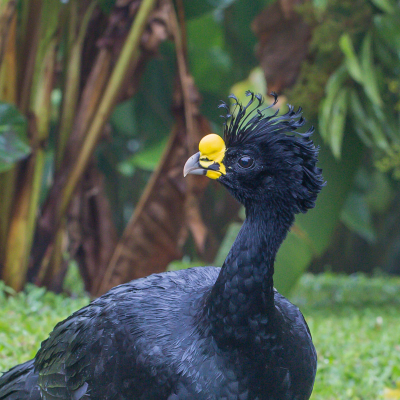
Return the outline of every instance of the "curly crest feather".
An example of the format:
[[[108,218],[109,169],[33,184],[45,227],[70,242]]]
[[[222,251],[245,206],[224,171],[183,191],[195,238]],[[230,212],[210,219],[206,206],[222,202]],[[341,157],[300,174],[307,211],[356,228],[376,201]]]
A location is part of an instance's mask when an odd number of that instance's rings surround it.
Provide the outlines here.
[[[243,106],[233,94],[228,97],[235,101],[231,109],[225,102],[221,102],[219,108],[224,108],[228,113],[224,116],[220,116],[225,119],[224,128],[224,139],[227,147],[241,146],[250,143],[258,143],[267,147],[276,154],[281,156],[288,167],[290,182],[287,182],[293,196],[296,200],[295,212],[305,212],[309,209],[314,207],[317,196],[325,184],[322,175],[322,170],[316,166],[318,159],[319,148],[310,140],[315,128],[311,127],[304,133],[298,132],[298,128],[304,126],[306,122],[302,115],[302,107],[298,107],[297,112],[292,105],[288,105],[289,111],[279,116],[279,109],[271,115],[265,115],[265,111],[273,107],[277,102],[278,97],[276,93],[270,92],[274,99],[272,104],[263,108],[264,100],[260,94],[255,94],[248,90],[245,95],[250,97],[249,102]]]

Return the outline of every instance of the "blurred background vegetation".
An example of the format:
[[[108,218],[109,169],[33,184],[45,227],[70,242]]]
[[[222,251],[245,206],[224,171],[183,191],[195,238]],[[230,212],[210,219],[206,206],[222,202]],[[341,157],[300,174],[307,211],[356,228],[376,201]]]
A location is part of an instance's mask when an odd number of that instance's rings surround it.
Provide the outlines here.
[[[209,132],[223,133],[218,104],[232,92],[243,101],[246,89],[264,94],[277,91],[282,112],[288,103],[303,107],[306,119],[317,128],[313,140],[321,146],[320,164],[328,184],[320,195],[315,209],[298,217],[276,260],[275,286],[303,309],[318,348],[319,366],[313,399],[400,399],[400,383],[399,280],[400,268],[400,14],[399,0],[149,0],[0,0],[0,371],[31,358],[55,323],[113,286],[156,272],[206,264],[221,265],[244,219],[243,209],[215,182],[192,175],[183,180],[182,169],[187,157],[195,152],[200,138]],[[69,294],[58,296],[45,289]]]
[[[115,285],[155,272],[206,264],[221,265],[243,220],[243,211],[217,183],[190,176],[184,180],[181,171],[186,158],[195,151],[200,138],[210,132],[223,132],[217,104],[233,91],[242,100],[247,89],[266,95],[273,90],[280,94],[279,107],[284,111],[287,102],[303,108],[306,119],[318,129],[313,139],[321,146],[320,162],[327,183],[313,211],[298,217],[277,258],[275,286],[286,295],[306,270],[400,274],[400,24],[400,1],[392,0],[253,0],[250,6],[247,0],[32,0],[28,1],[0,0],[0,279],[18,292],[28,281],[61,292],[66,276],[78,268],[87,292],[96,297]]]

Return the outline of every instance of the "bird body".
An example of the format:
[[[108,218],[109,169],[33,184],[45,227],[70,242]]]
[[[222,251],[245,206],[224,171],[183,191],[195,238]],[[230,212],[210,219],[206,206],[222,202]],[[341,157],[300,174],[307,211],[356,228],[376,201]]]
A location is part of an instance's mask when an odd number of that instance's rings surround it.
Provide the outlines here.
[[[317,150],[309,139],[310,132],[299,138],[283,134],[302,125],[293,109],[276,123],[271,123],[267,117],[253,118],[245,125],[234,124],[247,116],[245,107],[240,106],[238,117],[233,117],[223,144],[210,138],[200,146],[200,152],[187,161],[185,172],[206,175],[221,182],[246,208],[246,219],[222,268],[202,267],[154,275],[118,286],[58,324],[41,347],[34,360],[13,368],[0,378],[0,400],[70,399],[75,400],[152,400],[204,400],[306,400],[310,397],[316,371],[316,354],[307,325],[300,311],[273,288],[273,267],[275,256],[293,221],[295,213],[311,208],[323,184],[319,169],[315,167]],[[254,138],[254,126],[260,130]],[[206,153],[211,147],[214,157]]]
[[[275,291],[275,304],[274,321],[264,321],[278,328],[260,340],[258,346],[251,346],[251,352],[244,346],[220,346],[213,336],[203,313],[206,297],[219,275],[221,269],[213,267],[200,267],[177,272],[157,274],[116,287],[56,326],[49,338],[44,342],[34,361],[38,373],[33,373],[32,363],[28,364],[31,384],[37,379],[42,393],[41,398],[36,384],[25,387],[26,378],[22,379],[24,385],[19,392],[12,392],[16,385],[7,386],[7,378],[14,384],[13,370],[0,378],[0,399],[14,400],[65,399],[141,399],[198,400],[241,399],[307,399],[311,390],[315,372],[315,352],[311,342],[311,337],[299,310]],[[307,392],[294,395],[307,380],[308,384]],[[302,352],[301,364],[297,363],[291,354]],[[34,390],[32,397],[27,397],[27,390]],[[296,370],[296,379],[289,373]],[[264,373],[258,373],[261,365]]]

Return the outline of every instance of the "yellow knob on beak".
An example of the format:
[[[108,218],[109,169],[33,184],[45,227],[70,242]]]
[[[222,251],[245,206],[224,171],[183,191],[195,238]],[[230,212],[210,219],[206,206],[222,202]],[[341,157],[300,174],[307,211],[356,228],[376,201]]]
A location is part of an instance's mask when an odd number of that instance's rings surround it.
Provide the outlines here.
[[[199,149],[201,154],[211,160],[218,162],[222,161],[225,153],[225,143],[223,139],[219,135],[212,133],[202,138],[199,144]]]
[[[184,167],[184,176],[190,174],[201,175],[205,175],[212,179],[217,179],[226,173],[225,165],[222,162],[224,158],[226,149],[224,140],[218,135],[213,133],[204,137],[199,144],[199,152],[190,157],[187,161]]]

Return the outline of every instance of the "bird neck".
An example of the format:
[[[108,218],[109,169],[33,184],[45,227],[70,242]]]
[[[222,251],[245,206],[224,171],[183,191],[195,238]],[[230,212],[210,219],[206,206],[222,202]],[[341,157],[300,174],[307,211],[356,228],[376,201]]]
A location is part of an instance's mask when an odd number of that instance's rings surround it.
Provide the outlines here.
[[[256,340],[257,333],[267,330],[274,312],[274,293],[273,284],[274,262],[278,250],[294,220],[294,214],[283,207],[275,207],[271,205],[258,204],[246,207],[246,219],[226,259],[215,284],[208,295],[205,308],[213,336],[219,341],[229,343],[247,341],[252,338]]]

